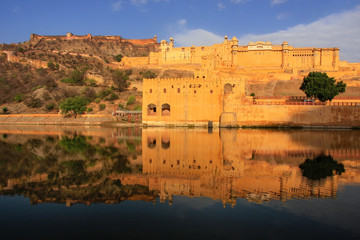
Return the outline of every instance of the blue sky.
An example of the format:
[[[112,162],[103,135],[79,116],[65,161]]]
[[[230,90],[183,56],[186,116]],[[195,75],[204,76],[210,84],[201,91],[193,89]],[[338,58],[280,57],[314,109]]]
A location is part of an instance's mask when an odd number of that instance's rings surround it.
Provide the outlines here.
[[[340,59],[352,62],[360,62],[360,0],[104,0],[100,1],[90,0],[0,0],[0,43],[22,42],[29,39],[31,33],[47,35],[65,35],[67,31],[79,35],[90,33],[94,35],[119,35],[125,38],[151,38],[156,34],[159,40],[174,37],[176,46],[207,45],[221,42],[226,34],[229,38],[236,36],[239,40],[239,45],[245,45],[251,41],[270,41],[274,44],[280,44],[284,41],[295,47],[340,47]]]

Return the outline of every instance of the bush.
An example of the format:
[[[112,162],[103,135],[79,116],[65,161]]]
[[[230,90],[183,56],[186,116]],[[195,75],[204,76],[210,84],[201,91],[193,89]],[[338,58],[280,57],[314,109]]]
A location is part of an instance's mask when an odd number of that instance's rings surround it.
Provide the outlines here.
[[[93,101],[95,99],[96,95],[96,94],[95,90],[89,87],[85,87],[82,92],[82,95],[89,99],[89,101]]]
[[[126,106],[133,105],[134,104],[136,99],[135,100],[135,96],[131,95],[131,97],[130,95],[126,103]]]
[[[9,111],[7,107],[3,107],[2,110],[4,114],[8,113]]]
[[[85,80],[85,76],[86,70],[80,70],[76,69],[74,70],[73,70],[68,78],[61,79],[62,82],[75,85],[83,85]]]
[[[56,65],[52,62],[50,60],[47,64],[48,68],[51,70],[55,70],[56,69]]]
[[[24,96],[21,94],[19,94],[14,97],[14,101],[18,102],[22,102],[24,100]]]
[[[118,105],[119,109],[125,109],[125,107],[121,104]]]
[[[250,96],[255,97],[255,93],[251,93]]]
[[[111,89],[105,89],[107,90],[100,91],[98,94],[98,98],[103,99],[112,93]]]
[[[104,104],[100,104],[99,107],[100,112],[101,111],[106,109],[106,105]]]
[[[127,81],[129,80],[129,76],[124,72],[120,70],[115,70],[112,75],[112,78],[114,83],[119,91],[124,91],[128,86],[129,85]]]
[[[97,85],[96,81],[93,79],[87,79],[87,81],[88,85],[92,87],[96,87]]]
[[[117,94],[113,93],[105,100],[109,101],[113,101],[119,98]]]
[[[141,73],[143,77],[144,78],[148,79],[155,78],[157,77],[156,73],[155,73],[150,70],[146,70],[145,72],[141,72]]]
[[[93,108],[89,107],[90,108],[87,108],[86,112],[88,113],[93,112]]]
[[[28,107],[33,108],[39,108],[43,105],[43,101],[41,99],[34,97],[32,97],[28,99],[25,103]]]
[[[117,62],[121,62],[121,61],[123,57],[121,54],[119,54],[114,57],[114,58]]]
[[[46,111],[51,111],[55,109],[56,105],[55,103],[50,103],[46,105],[45,108]]]
[[[95,103],[99,104],[101,101],[101,99],[100,98],[96,98],[95,101]]]
[[[134,110],[138,111],[142,111],[142,106],[140,106],[138,105],[134,107]]]

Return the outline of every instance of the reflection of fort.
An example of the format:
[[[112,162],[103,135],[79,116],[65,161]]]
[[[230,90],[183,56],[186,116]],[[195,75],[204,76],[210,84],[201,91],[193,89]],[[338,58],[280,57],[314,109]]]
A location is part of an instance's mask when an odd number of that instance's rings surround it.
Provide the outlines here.
[[[35,128],[34,133],[26,132],[27,135],[15,135],[10,128],[0,132],[2,134],[10,134],[2,142],[22,144],[23,148],[28,145],[31,153],[46,159],[46,153],[56,153],[58,157],[56,162],[46,163],[47,169],[42,173],[37,173],[40,162],[35,158],[27,163],[31,172],[4,169],[0,166],[1,177],[0,188],[1,194],[19,194],[29,197],[33,203],[52,202],[60,202],[69,205],[76,203],[90,204],[95,202],[116,203],[125,200],[155,201],[158,196],[161,202],[167,201],[172,202],[173,196],[204,197],[222,201],[224,205],[235,205],[237,198],[244,198],[250,201],[259,202],[275,199],[283,201],[292,198],[309,198],[313,197],[336,198],[338,186],[351,183],[360,183],[360,140],[358,131],[281,131],[259,130],[225,130],[210,132],[206,129],[177,129],[148,128],[146,129],[91,129],[86,138],[86,142],[77,153],[66,154],[57,147],[63,139],[61,132],[50,132],[53,136],[59,134],[59,143],[45,135],[41,135]],[[345,173],[340,176],[335,176],[319,181],[311,181],[302,176],[299,166],[307,158],[312,158],[322,153],[332,155],[334,159],[345,165]],[[84,161],[81,179],[73,175],[74,180],[81,183],[69,181],[64,170],[64,163],[81,159],[86,152],[92,153],[82,160]],[[50,175],[59,171],[59,179],[55,181]],[[118,160],[122,155],[126,165],[120,165]],[[23,151],[22,155],[31,156]],[[116,186],[117,181],[122,185]]]
[[[237,134],[237,131],[221,131],[220,136],[218,132],[210,134],[206,131],[179,130],[165,131],[154,129],[145,129],[143,133],[143,174],[148,174],[149,189],[160,191],[160,200],[172,199],[172,195],[181,195],[194,197],[205,196],[223,201],[223,203],[235,204],[235,199],[239,197],[255,201],[275,199],[285,200],[294,197],[298,198],[309,197],[335,197],[337,189],[337,176],[318,183],[313,183],[302,177],[298,165],[304,158],[300,151],[301,145],[288,146],[288,151],[276,149],[285,147],[273,142],[275,149],[265,141],[252,142],[246,135]],[[276,163],[277,154],[285,156],[289,160],[296,160],[289,163]],[[259,150],[255,151],[247,147],[253,144],[258,145]],[[310,155],[318,152],[306,150],[305,155]],[[295,154],[298,158],[290,157]],[[289,140],[279,138],[279,140]],[[266,160],[266,156],[271,157]]]

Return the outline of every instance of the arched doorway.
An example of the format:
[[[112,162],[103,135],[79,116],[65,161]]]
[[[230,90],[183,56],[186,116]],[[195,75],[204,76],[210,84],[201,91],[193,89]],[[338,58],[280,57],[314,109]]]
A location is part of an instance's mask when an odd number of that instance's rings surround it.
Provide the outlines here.
[[[156,116],[156,105],[154,104],[149,104],[147,108],[147,112],[148,116]]]
[[[170,116],[170,105],[166,103],[164,104],[163,104],[161,109],[162,111],[162,116]]]

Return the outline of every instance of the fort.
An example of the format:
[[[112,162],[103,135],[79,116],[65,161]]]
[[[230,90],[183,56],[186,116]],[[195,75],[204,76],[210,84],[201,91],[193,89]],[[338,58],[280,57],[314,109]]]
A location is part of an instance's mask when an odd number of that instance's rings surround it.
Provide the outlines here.
[[[251,42],[246,46],[239,46],[238,41],[234,36],[230,41],[226,36],[223,43],[205,47],[188,47],[174,48],[174,39],[171,38],[169,43],[162,39],[159,52],[151,52],[148,58],[149,65],[178,68],[188,68],[192,66],[194,70],[194,78],[174,79],[170,78],[154,79],[143,79],[143,123],[147,125],[204,126],[215,127],[260,126],[331,126],[342,127],[346,126],[355,127],[360,126],[360,99],[355,99],[339,106],[331,106],[331,103],[314,103],[310,105],[301,102],[283,101],[279,98],[265,104],[246,94],[246,85],[253,80],[254,74],[283,74],[286,81],[293,77],[300,78],[299,74],[305,74],[311,71],[318,71],[338,74],[347,63],[339,61],[339,48],[294,48],[284,41],[282,45],[273,45],[269,42]],[[142,58],[137,62],[132,58],[126,58],[122,64],[139,64],[147,59]]]

